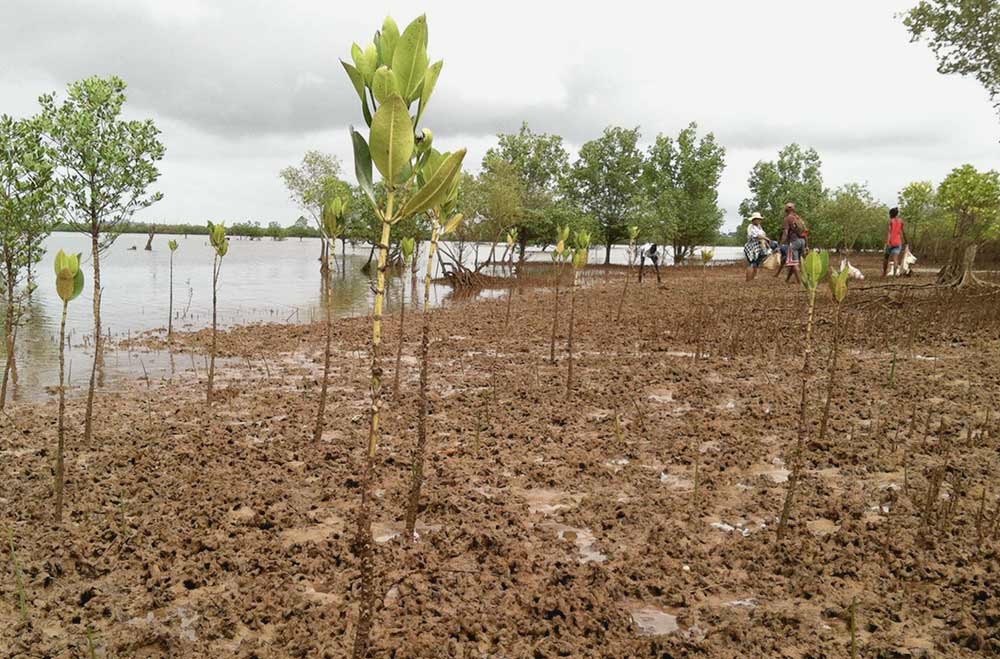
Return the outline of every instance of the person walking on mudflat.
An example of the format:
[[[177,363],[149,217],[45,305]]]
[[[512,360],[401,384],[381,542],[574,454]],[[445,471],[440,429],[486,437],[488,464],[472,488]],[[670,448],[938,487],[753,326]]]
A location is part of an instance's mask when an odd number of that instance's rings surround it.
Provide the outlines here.
[[[640,261],[638,280],[641,284],[643,276],[643,270],[646,259],[649,259],[655,271],[658,284],[662,284],[659,268],[660,254],[659,246],[655,243],[647,243],[642,246],[639,251]]]
[[[787,202],[784,209],[785,213],[781,244],[787,245],[787,254],[786,265],[788,269],[786,276],[786,282],[790,281],[791,277],[794,276],[796,283],[800,283],[800,267],[801,259],[806,249],[806,238],[809,232],[803,220],[796,212],[794,202]]]
[[[759,212],[755,212],[750,219],[750,223],[747,228],[747,241],[744,247],[744,252],[747,263],[745,278],[748,282],[754,279],[758,269],[770,254],[770,240],[762,226],[763,217]]]
[[[889,220],[887,236],[884,247],[883,279],[887,276],[890,258],[894,263],[894,274],[898,276],[901,272],[902,254],[905,246],[908,242],[905,232],[905,225],[903,221],[899,216],[898,208],[893,207],[889,212]]]

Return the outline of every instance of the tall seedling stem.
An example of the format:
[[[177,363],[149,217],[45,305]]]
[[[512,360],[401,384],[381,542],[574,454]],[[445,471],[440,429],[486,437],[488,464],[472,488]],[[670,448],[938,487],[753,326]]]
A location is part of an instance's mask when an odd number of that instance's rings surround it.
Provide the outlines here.
[[[229,243],[223,224],[215,224],[208,222],[210,241],[213,248],[212,312],[212,332],[207,390],[207,403],[210,408],[213,401],[213,393],[215,362],[217,347],[217,303],[218,281],[223,258],[228,251]]]
[[[28,623],[28,618],[27,599],[24,584],[23,575],[17,557],[12,529],[8,527],[8,537],[10,554],[16,581],[18,591],[19,609],[21,617],[23,622]]]
[[[56,521],[61,523],[63,505],[65,426],[65,378],[64,374],[65,358],[65,328],[68,304],[81,293],[84,285],[84,276],[80,266],[80,254],[66,255],[61,249],[56,257],[54,265],[57,291],[63,303],[60,327],[59,374],[58,440],[55,471]]]
[[[828,269],[829,257],[827,252],[813,251],[803,260],[801,278],[802,284],[806,288],[808,296],[805,346],[801,371],[800,402],[796,444],[792,460],[792,469],[780,518],[777,535],[779,541],[783,539],[787,526],[797,485],[800,479],[806,431],[807,384],[810,371],[812,351],[812,334],[816,293],[819,282],[824,278]]]
[[[558,227],[557,234],[556,246],[552,254],[552,258],[555,272],[553,316],[550,345],[550,353],[549,362],[555,364],[555,349],[558,320],[558,314],[560,303],[560,282],[563,266],[570,253],[566,248],[566,242],[569,238],[570,230],[569,226]]]
[[[353,64],[342,62],[362,105],[362,113],[370,129],[368,141],[351,127],[356,173],[359,186],[381,222],[381,230],[372,325],[369,431],[361,481],[361,495],[354,548],[360,564],[359,610],[352,651],[353,659],[363,659],[369,654],[370,636],[376,602],[374,541],[371,527],[374,472],[382,399],[381,328],[385,289],[385,277],[392,226],[399,221],[442,205],[451,193],[465,154],[464,150],[449,154],[439,154],[431,148],[433,136],[426,128],[415,134],[442,67],[442,61],[428,66],[426,17],[420,15],[400,34],[394,20],[387,18],[371,44],[364,51],[356,43],[352,48]],[[376,195],[372,180],[372,163],[381,174],[384,185],[384,197]],[[416,117],[411,119],[410,106],[418,101]]]
[[[568,364],[567,373],[566,396],[568,400],[572,396],[573,386],[573,341],[575,321],[576,294],[579,280],[579,271],[585,267],[587,263],[591,238],[588,232],[580,231],[575,234],[575,246],[572,259],[573,275],[571,294],[570,316],[567,343]]]
[[[707,279],[708,265],[714,256],[714,248],[712,249],[702,249],[700,253],[703,265],[702,276],[700,301],[699,302],[699,319],[697,329],[697,345],[696,356],[699,360],[704,356],[703,349],[703,342],[705,317],[708,284]]]
[[[168,240],[168,246],[170,251],[169,262],[169,295],[168,318],[168,342],[172,340],[173,296],[173,273],[174,253],[179,245],[175,240]]]
[[[625,278],[622,295],[619,301],[615,321],[620,322],[624,302],[627,295],[631,272],[635,256],[635,251],[638,234],[638,226],[632,225],[629,229],[629,242],[627,254],[628,259]]]
[[[323,294],[326,319],[324,358],[324,369],[316,421],[313,438],[315,442],[319,442],[322,436],[328,388],[329,375],[331,363],[331,350],[333,326],[333,270],[327,262],[321,269],[321,275],[324,279]],[[342,230],[341,220],[346,213],[348,206],[347,199],[335,198],[325,203],[320,219],[322,238],[327,242],[327,248],[323,252],[324,258],[328,259],[335,246],[335,242]]]
[[[838,360],[841,323],[842,302],[846,296],[848,288],[848,273],[846,268],[837,275],[831,275],[829,280],[832,294],[837,306],[835,315],[834,338],[830,367],[828,374],[826,397],[819,435],[820,441],[825,440],[827,431],[831,402],[836,381],[836,375]],[[912,416],[911,418],[911,435],[912,433]]]
[[[399,390],[402,352],[404,343],[405,333],[405,308],[406,310],[405,297],[406,287],[402,284],[401,293],[399,334],[397,345],[397,351],[395,364],[393,388],[393,398],[398,401],[399,397]],[[408,237],[400,240],[400,247],[404,268],[413,256],[415,248],[415,239]]]
[[[411,467],[411,479],[405,523],[406,529],[406,537],[412,541],[416,539],[415,530],[423,479],[424,454],[426,450],[427,428],[429,409],[428,394],[429,376],[430,290],[434,259],[441,236],[453,231],[463,219],[461,214],[454,215],[443,228],[439,220],[452,206],[457,195],[457,178],[455,188],[444,208],[438,207],[430,212],[432,230],[425,275],[423,303],[421,313],[421,327],[419,392],[418,431]],[[476,432],[478,437],[480,423],[478,418]]]

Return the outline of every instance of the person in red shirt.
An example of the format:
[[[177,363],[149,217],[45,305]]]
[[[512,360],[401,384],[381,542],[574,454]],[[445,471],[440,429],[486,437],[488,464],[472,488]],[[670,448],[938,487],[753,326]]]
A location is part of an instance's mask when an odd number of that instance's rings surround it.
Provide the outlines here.
[[[905,232],[905,225],[903,221],[899,216],[898,208],[893,207],[889,212],[889,220],[887,237],[885,242],[884,251],[883,278],[887,277],[890,258],[894,261],[895,266],[894,271],[897,275],[901,272],[901,266],[902,256],[905,246],[908,242]]]

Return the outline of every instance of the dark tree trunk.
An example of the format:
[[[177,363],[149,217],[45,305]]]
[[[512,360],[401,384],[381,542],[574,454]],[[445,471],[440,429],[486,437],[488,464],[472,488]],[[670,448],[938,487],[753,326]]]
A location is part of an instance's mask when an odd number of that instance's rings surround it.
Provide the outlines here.
[[[941,285],[956,287],[963,287],[975,281],[972,271],[979,245],[962,243],[953,247],[948,264],[938,272],[937,283]]]

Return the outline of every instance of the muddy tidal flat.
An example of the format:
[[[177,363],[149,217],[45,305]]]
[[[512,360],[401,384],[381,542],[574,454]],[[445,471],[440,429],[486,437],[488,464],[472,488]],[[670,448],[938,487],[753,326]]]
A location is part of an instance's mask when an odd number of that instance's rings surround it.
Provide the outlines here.
[[[387,391],[377,462],[375,534],[380,598],[372,639],[374,657],[851,657],[852,634],[858,657],[975,657],[1000,655],[1000,290],[931,288],[932,274],[886,285],[876,278],[853,284],[843,308],[837,373],[825,438],[820,435],[837,310],[824,283],[819,293],[807,386],[807,434],[789,528],[779,541],[776,523],[792,482],[804,354],[805,295],[766,273],[747,285],[738,266],[665,268],[663,282],[631,280],[620,312],[625,269],[588,277],[576,295],[573,392],[566,391],[569,294],[560,288],[554,364],[549,360],[555,297],[552,287],[514,289],[509,330],[504,331],[505,296],[454,303],[432,310],[431,410],[424,495],[414,542],[402,532],[417,415],[419,312],[407,310],[399,399],[390,396],[400,318],[386,317],[384,370]],[[342,657],[349,654],[357,617],[359,573],[352,540],[367,429],[370,321],[365,317],[335,320],[330,391],[322,440],[312,441],[323,362],[324,324],[235,326],[218,337],[222,358],[214,407],[205,405],[205,331],[178,335],[172,348],[178,367],[162,377],[115,383],[96,398],[94,438],[83,442],[84,399],[77,391],[67,404],[66,509],[61,527],[52,521],[56,402],[16,402],[0,416],[0,556],[0,657],[90,657],[154,657]],[[162,336],[147,335],[126,348],[163,347]]]

